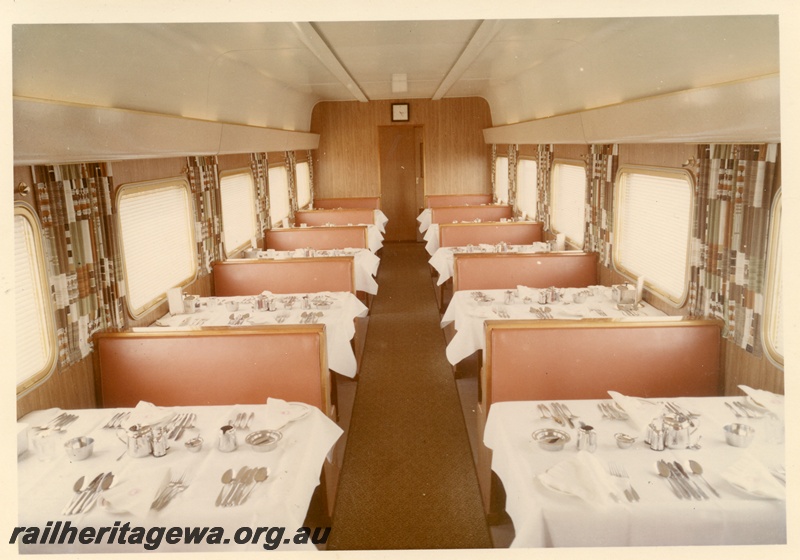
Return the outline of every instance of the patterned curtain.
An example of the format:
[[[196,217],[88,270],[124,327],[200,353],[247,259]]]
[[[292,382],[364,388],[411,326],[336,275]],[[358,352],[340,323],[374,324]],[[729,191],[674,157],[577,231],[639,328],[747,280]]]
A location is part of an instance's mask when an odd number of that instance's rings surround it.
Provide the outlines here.
[[[286,151],[286,167],[288,179],[289,209],[289,215],[288,217],[290,225],[294,223],[294,218],[295,214],[298,209],[297,196],[297,188],[295,179],[296,175],[295,171],[296,167],[295,151]]]
[[[268,178],[268,159],[266,153],[250,153],[250,167],[254,180],[256,191],[257,217],[257,230],[260,237],[271,227],[269,213],[270,203],[269,199]]]
[[[508,203],[512,208],[513,215],[517,215],[517,166],[518,146],[514,144],[508,146]]]
[[[492,200],[495,205],[498,201],[496,191],[496,170],[497,148],[496,144],[492,144],[491,151],[491,191],[493,196]]]
[[[592,145],[587,168],[587,180],[589,187],[587,191],[587,205],[588,209],[585,247],[586,251],[599,253],[602,264],[610,268],[612,264],[613,224],[613,201],[614,183],[618,167],[618,145]]]
[[[779,149],[776,144],[763,145],[698,145],[698,156],[693,166],[697,181],[690,276],[689,310],[693,314],[723,319],[725,326],[725,336],[738,346],[756,355],[761,355],[762,349],[760,330],[763,313],[770,205],[779,186],[776,170]]]
[[[42,226],[51,294],[54,307],[59,366],[64,367],[79,361],[91,351],[90,337],[99,330],[124,327],[124,288],[118,251],[110,236],[115,227],[111,165],[95,164],[33,167],[34,194]]]
[[[203,273],[210,275],[213,261],[224,259],[224,252],[221,233],[221,203],[219,198],[218,169],[217,157],[212,156],[187,157],[187,175],[194,200],[195,214],[195,230],[197,247],[198,269]]]
[[[537,186],[538,190],[537,203],[537,220],[543,222],[544,231],[550,231],[550,181],[553,159],[553,144],[540,144],[537,148]]]
[[[314,208],[315,189],[314,180],[314,174],[313,155],[311,150],[308,150],[307,155],[308,160],[309,182],[309,195],[310,197],[309,208]]]

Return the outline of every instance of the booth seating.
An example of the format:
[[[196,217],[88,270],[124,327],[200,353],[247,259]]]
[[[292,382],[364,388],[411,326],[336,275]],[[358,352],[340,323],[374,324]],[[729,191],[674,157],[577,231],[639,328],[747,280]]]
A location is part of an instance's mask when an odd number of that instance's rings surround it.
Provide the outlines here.
[[[265,245],[267,249],[284,250],[292,250],[306,248],[311,248],[317,250],[324,250],[350,248],[369,248],[367,226],[362,225],[350,226],[313,227],[291,228],[279,228],[271,229],[265,232]]]
[[[340,257],[273,259],[240,259],[214,263],[212,269],[214,285],[214,294],[218,296],[239,296],[256,295],[266,291],[279,294],[283,293],[348,292],[356,294],[354,258],[349,255]]]
[[[507,205],[484,205],[480,206],[458,206],[436,207],[431,208],[431,223],[435,223],[440,224],[466,221],[470,222],[478,219],[484,222],[499,222],[504,219],[509,220],[513,218],[513,210],[511,206]]]
[[[461,247],[469,245],[489,244],[494,245],[504,242],[510,245],[523,245],[543,241],[543,224],[539,222],[508,222],[504,223],[492,222],[483,222],[479,223],[443,223],[439,225],[439,247]]]
[[[462,206],[466,205],[475,206],[485,204],[492,204],[493,200],[492,194],[441,194],[437,195],[425,195],[425,206],[428,208],[451,206]]]
[[[307,224],[309,226],[324,226],[330,224],[344,226],[348,225],[371,224],[375,224],[375,209],[369,208],[338,208],[336,209],[327,209],[299,210],[295,212],[295,225]]]
[[[319,209],[354,208],[358,208],[381,209],[381,196],[375,197],[352,197],[330,198],[315,198],[313,202],[314,207]]]
[[[280,325],[230,329],[216,328],[191,331],[131,332],[99,333],[95,337],[100,385],[100,401],[105,408],[135,407],[139,401],[147,401],[161,407],[251,404],[265,404],[268,397],[309,404],[318,408],[335,422],[337,414],[335,393],[327,363],[324,324]],[[326,459],[323,467],[322,490],[328,512],[332,513],[338,481],[339,466]]]
[[[632,396],[654,398],[717,396],[721,395],[721,324],[717,321],[674,317],[669,320],[648,321],[630,320],[549,320],[485,321],[486,351],[480,378],[480,401],[478,407],[478,474],[485,507],[490,514],[500,511],[504,502],[501,494],[493,490],[491,451],[483,445],[483,433],[490,407],[496,402],[587,399],[609,399],[608,390]]]
[[[569,287],[580,288],[598,284],[596,253],[571,252],[555,252],[551,253],[460,253],[454,255],[453,291],[467,290],[514,289],[519,285],[533,288],[545,288],[550,287],[565,288]]]

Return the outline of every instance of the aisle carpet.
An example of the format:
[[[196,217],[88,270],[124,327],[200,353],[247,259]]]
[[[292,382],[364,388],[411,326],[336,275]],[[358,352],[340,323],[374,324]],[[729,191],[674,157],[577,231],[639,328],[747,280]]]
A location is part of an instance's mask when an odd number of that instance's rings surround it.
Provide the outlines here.
[[[491,548],[491,537],[483,511],[477,479],[453,373],[445,357],[445,348],[424,245],[417,243],[389,243],[384,246],[378,278],[379,292],[373,303],[364,354],[355,397],[330,536],[327,550],[392,549]]]

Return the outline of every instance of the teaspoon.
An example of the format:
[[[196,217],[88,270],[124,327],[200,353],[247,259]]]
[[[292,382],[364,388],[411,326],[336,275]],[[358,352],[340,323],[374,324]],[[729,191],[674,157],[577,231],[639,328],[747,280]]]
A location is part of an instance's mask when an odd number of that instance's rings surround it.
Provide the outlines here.
[[[256,472],[254,478],[255,484],[251,485],[247,491],[241,499],[241,503],[245,502],[255,487],[256,484],[265,481],[268,477],[268,469],[265,467],[260,467]]]
[[[679,499],[683,499],[683,493],[679,491],[677,486],[675,482],[671,477],[671,472],[666,464],[662,461],[657,461],[657,468],[660,476],[666,478],[670,485],[673,492]]]
[[[694,460],[690,460],[689,463],[691,469],[694,474],[698,475],[713,493],[716,497],[720,497],[719,493],[713,488],[703,476],[703,468],[699,463]]]
[[[64,509],[62,512],[64,515],[74,506],[82,492],[83,485],[85,480],[85,476],[82,476],[78,479],[77,479],[73,487],[73,490],[75,494],[73,498],[70,502]]]
[[[222,476],[221,481],[224,485],[219,494],[215,502],[215,506],[219,506],[222,501],[223,496],[226,490],[230,484],[233,478],[233,474],[232,469],[229,469],[224,472]]]

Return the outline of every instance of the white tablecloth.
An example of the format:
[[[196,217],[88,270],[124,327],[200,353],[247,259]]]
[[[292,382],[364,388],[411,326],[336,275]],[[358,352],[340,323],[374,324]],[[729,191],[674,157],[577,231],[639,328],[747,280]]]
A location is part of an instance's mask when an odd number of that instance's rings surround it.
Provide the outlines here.
[[[436,285],[442,285],[453,276],[454,264],[454,260],[453,255],[459,253],[497,253],[497,247],[493,245],[482,244],[472,247],[439,247],[428,262],[437,272],[439,277]],[[507,249],[506,253],[534,253],[547,252],[549,248],[548,244],[544,242],[536,242],[530,245],[509,245]]]
[[[316,322],[325,324],[328,361],[329,369],[348,377],[355,377],[357,370],[357,364],[354,352],[350,342],[355,334],[354,318],[367,316],[369,310],[354,294],[347,292],[321,292],[310,294],[277,294],[273,296],[278,311],[269,311],[255,310],[257,297],[253,296],[219,297],[211,297],[199,298],[200,305],[193,314],[164,315],[151,326],[143,329],[157,329],[161,328],[186,329],[215,326],[244,326],[278,324],[299,324],[307,321],[310,312],[317,313]],[[307,295],[312,303],[315,298],[329,298],[333,303],[329,308],[322,308],[311,305],[311,309],[302,309],[302,298]],[[239,303],[239,308],[232,312],[225,305],[230,301]],[[294,298],[293,303],[289,304],[290,298]]]
[[[724,403],[742,398],[676,398],[670,401],[702,415],[695,420],[702,449],[652,451],[629,421],[604,419],[597,407],[598,401],[565,401],[571,411],[598,433],[598,445],[594,456],[607,470],[609,461],[624,467],[634,488],[640,496],[640,502],[628,502],[622,494],[619,502],[590,503],[572,494],[560,493],[545,486],[538,477],[558,464],[559,470],[577,458],[576,430],[560,426],[551,420],[542,419],[536,402],[506,402],[491,405],[483,441],[492,451],[492,468],[502,481],[507,496],[506,509],[514,524],[515,536],[512,547],[559,547],[782,544],[786,542],[786,504],[784,500],[758,497],[741,490],[727,481],[723,474],[741,461],[756,461],[770,470],[785,466],[784,447],[765,427],[766,418],[746,420],[757,429],[755,440],[749,448],[737,448],[725,444],[723,425],[739,421]],[[658,475],[656,461],[680,461],[688,471],[691,458],[704,468],[704,478],[721,496],[715,497],[702,480],[690,475],[709,496],[709,500],[679,499],[672,493],[667,480]],[[566,430],[572,438],[562,451],[544,451],[532,439],[532,432],[545,427]],[[618,431],[641,437],[630,449],[619,449],[613,437]],[[621,490],[626,486],[620,479],[612,478],[611,483]],[[773,485],[778,484],[777,479],[766,482]]]
[[[538,305],[538,289],[525,288],[520,295],[519,290],[513,290],[513,303],[505,305],[506,290],[486,290],[482,292],[460,291],[455,292],[441,320],[442,328],[453,321],[456,333],[446,348],[447,360],[454,365],[479,350],[485,350],[484,320],[489,319],[495,320],[508,319],[539,319],[540,316],[530,311],[531,307],[538,309],[546,307],[554,319],[613,318],[628,318],[641,321],[643,317],[657,317],[662,320],[668,318],[664,313],[644,302],[633,317],[617,309],[611,297],[611,288],[599,286],[592,288],[596,295],[590,295],[583,304],[572,303],[572,295],[585,289],[567,288],[562,291],[565,295],[563,302]],[[474,293],[483,293],[494,301],[480,303],[474,298]],[[504,311],[509,317],[500,317]]]
[[[430,208],[425,208],[416,219],[420,223],[419,228],[419,232],[423,233],[427,231],[431,224],[432,213]]]
[[[68,426],[63,439],[85,435],[95,439],[93,456],[83,461],[70,463],[62,448],[55,459],[43,461],[32,451],[24,452],[18,459],[19,526],[45,528],[46,522],[70,522],[72,526],[99,528],[128,523],[132,527],[222,527],[230,544],[160,544],[158,552],[189,551],[195,552],[263,550],[266,534],[262,534],[256,544],[234,544],[234,535],[239,527],[285,527],[284,538],[292,538],[303,523],[314,490],[319,483],[321,469],[326,456],[342,433],[341,429],[316,408],[309,407],[310,413],[281,429],[283,437],[275,449],[268,452],[255,452],[243,441],[248,432],[267,427],[267,418],[286,405],[283,401],[270,399],[270,404],[202,407],[178,407],[161,410],[165,414],[188,412],[196,413],[195,429],[186,430],[179,442],[172,442],[165,457],[133,458],[125,455],[118,461],[126,446],[117,438],[117,430],[102,428],[119,409],[70,410],[80,418]],[[104,472],[114,472],[114,481],[111,490],[140,481],[139,491],[144,497],[139,503],[145,504],[158,488],[158,482],[184,473],[189,486],[160,511],[141,509],[142,516],[125,511],[113,512],[97,503],[90,511],[77,515],[61,515],[62,510],[73,498],[73,483],[83,475],[87,481]],[[215,500],[222,487],[221,476],[226,469],[237,471],[243,466],[269,468],[269,478],[255,487],[245,503],[235,507],[215,507]],[[20,545],[20,552],[31,553],[147,552],[142,545],[109,543],[107,537],[98,544],[36,544]],[[238,412],[254,412],[254,418],[248,430],[237,430],[238,449],[227,454],[217,450],[217,432]],[[51,409],[33,412],[20,420],[27,425],[39,425],[55,417],[60,411]],[[204,446],[199,453],[189,453],[183,443],[198,433],[204,438]],[[281,542],[279,549],[303,548],[314,549],[312,545]]]
[[[331,250],[316,250],[311,257],[320,258],[340,256],[354,256],[355,280],[356,289],[374,295],[378,293],[378,285],[375,279],[380,263],[380,258],[368,249],[358,248],[346,248]],[[307,258],[303,249],[297,249],[293,251],[277,251],[273,249],[251,251],[247,254],[248,258],[274,259]]]
[[[385,228],[389,220],[387,216],[379,209],[375,209],[374,214],[375,224],[381,234],[385,234]]]
[[[430,224],[424,234],[423,238],[426,243],[425,247],[427,251],[432,257],[440,247],[439,242],[439,224]]]

